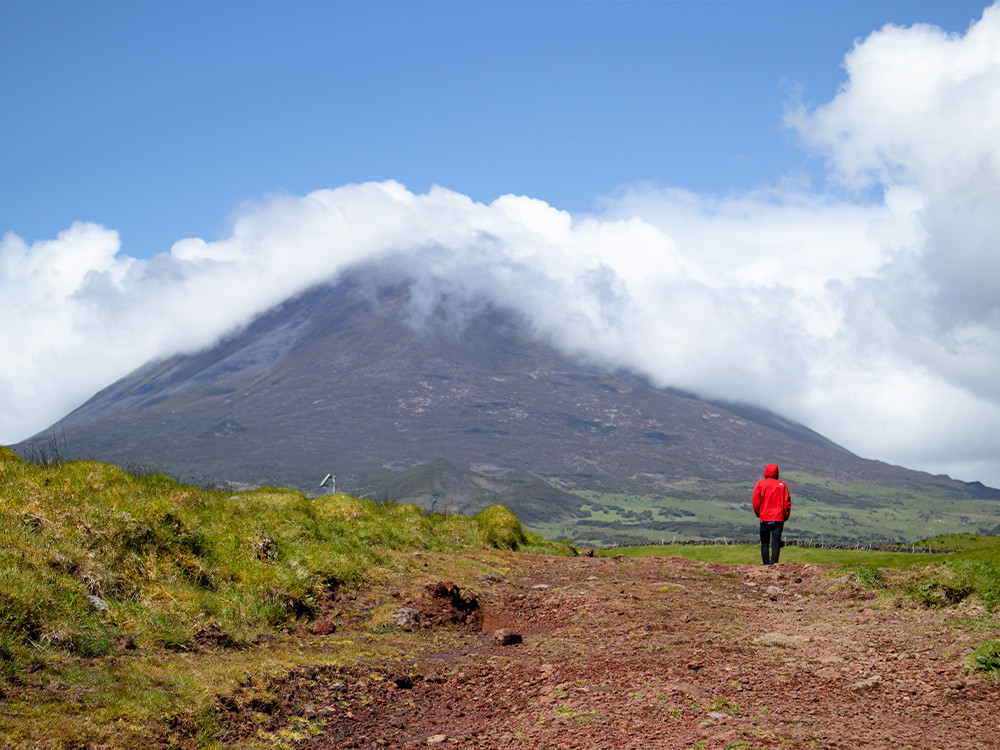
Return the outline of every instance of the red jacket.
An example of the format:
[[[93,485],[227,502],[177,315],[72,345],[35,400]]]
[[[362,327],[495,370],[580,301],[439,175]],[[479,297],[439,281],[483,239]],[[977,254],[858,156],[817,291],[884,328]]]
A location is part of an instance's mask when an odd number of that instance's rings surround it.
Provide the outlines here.
[[[765,478],[757,482],[753,491],[753,509],[756,516],[762,521],[770,522],[777,521],[785,521],[789,518],[791,509],[791,500],[790,493],[786,484],[778,479],[779,471],[777,464],[768,464],[765,468]]]

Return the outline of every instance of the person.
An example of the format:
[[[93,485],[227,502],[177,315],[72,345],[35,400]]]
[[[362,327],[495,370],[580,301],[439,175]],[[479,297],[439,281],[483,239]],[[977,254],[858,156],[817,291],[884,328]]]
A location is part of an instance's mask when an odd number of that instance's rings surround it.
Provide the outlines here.
[[[753,490],[752,501],[753,511],[760,521],[761,556],[764,565],[778,563],[784,522],[790,517],[791,507],[791,497],[787,484],[779,479],[779,468],[777,464],[771,463],[766,465],[763,478],[757,482]]]

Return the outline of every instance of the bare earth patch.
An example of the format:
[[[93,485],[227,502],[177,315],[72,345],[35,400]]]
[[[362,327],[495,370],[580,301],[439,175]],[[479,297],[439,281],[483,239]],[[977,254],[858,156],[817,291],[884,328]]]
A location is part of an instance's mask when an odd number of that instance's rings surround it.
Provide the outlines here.
[[[280,738],[290,747],[313,750],[392,747],[535,748],[707,748],[863,748],[981,750],[998,746],[1000,688],[992,681],[963,673],[960,660],[974,637],[950,626],[940,613],[918,607],[896,607],[869,601],[845,582],[829,580],[822,565],[782,564],[770,568],[708,564],[677,558],[562,558],[520,555],[503,577],[483,577],[475,591],[482,619],[433,627],[448,628],[448,639],[414,636],[398,661],[346,671],[308,671],[290,676],[271,705],[250,707],[236,698],[220,717],[234,735]],[[501,629],[523,637],[509,646],[494,635]]]

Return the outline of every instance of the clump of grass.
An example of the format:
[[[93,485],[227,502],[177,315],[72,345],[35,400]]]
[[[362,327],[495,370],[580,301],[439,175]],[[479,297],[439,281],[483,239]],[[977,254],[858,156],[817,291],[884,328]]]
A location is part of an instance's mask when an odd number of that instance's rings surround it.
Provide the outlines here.
[[[516,550],[526,544],[528,540],[524,529],[514,513],[504,506],[494,505],[485,509],[475,516],[479,537],[485,545],[500,549]]]
[[[878,591],[887,588],[887,580],[885,574],[880,568],[869,564],[858,566],[854,568],[852,578],[855,583],[862,588],[871,591]]]

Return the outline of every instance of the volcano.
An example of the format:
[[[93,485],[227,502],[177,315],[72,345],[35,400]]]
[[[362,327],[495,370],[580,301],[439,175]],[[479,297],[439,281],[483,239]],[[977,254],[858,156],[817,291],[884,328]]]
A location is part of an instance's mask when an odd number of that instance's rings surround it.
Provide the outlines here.
[[[654,386],[639,375],[563,354],[515,313],[486,304],[449,305],[445,299],[429,310],[416,306],[407,283],[379,281],[377,274],[357,272],[289,299],[208,350],[148,363],[107,388],[20,448],[56,438],[65,456],[94,458],[139,471],[159,471],[186,482],[234,487],[272,485],[319,493],[321,480],[329,474],[339,490],[360,496],[418,503],[429,510],[470,513],[500,501],[529,523],[579,522],[610,496],[671,501],[743,502],[765,463],[772,462],[830,483],[850,483],[958,499],[1000,499],[999,491],[861,458],[806,427],[754,406],[703,400],[691,393]],[[685,528],[701,536],[740,531],[736,527],[715,523]],[[837,504],[836,490],[826,490],[826,500]],[[847,505],[866,501],[853,496],[839,501]],[[693,519],[672,515],[678,527]],[[822,501],[821,482],[810,491]]]

